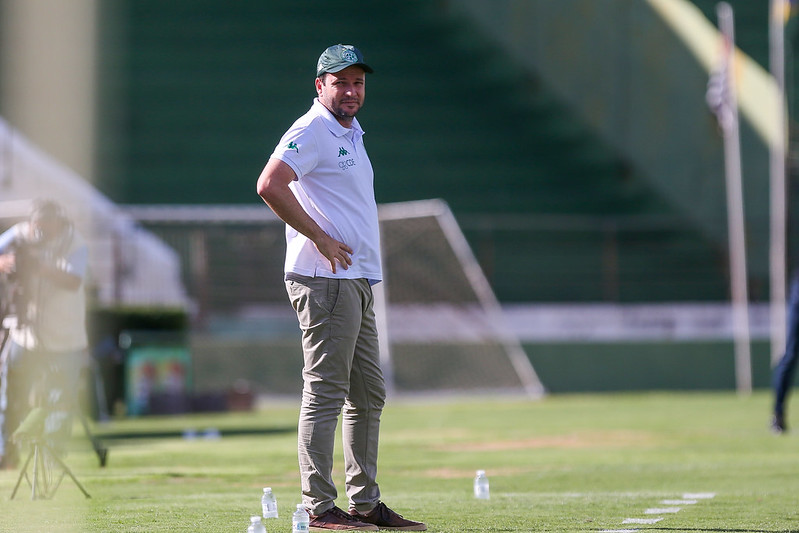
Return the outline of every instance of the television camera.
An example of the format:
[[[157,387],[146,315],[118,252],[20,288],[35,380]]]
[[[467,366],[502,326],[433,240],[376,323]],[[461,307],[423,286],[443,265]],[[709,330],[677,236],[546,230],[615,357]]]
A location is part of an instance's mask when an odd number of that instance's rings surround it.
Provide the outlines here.
[[[11,272],[3,275],[0,313],[4,326],[7,318],[15,317],[17,326],[30,325],[32,320],[33,303],[39,283],[39,272],[41,264],[45,261],[45,251],[41,243],[36,241],[24,241],[13,244],[7,252],[15,255],[15,265]]]

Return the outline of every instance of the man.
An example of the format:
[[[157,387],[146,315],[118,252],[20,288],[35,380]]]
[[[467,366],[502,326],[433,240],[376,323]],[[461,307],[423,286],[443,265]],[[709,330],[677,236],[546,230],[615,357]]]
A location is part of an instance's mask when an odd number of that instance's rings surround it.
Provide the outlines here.
[[[786,411],[785,404],[791,388],[795,372],[796,365],[799,354],[799,269],[793,273],[791,282],[788,301],[787,332],[785,351],[780,361],[774,370],[773,377],[774,398],[773,415],[771,422],[771,430],[776,434],[783,434],[787,432],[788,428],[785,415]]]
[[[8,299],[12,306],[4,320],[4,342],[0,360],[0,454],[4,468],[15,467],[18,459],[16,450],[9,439],[29,410],[31,395],[38,407],[44,407],[49,413],[45,425],[48,438],[57,449],[71,433],[72,414],[76,408],[79,377],[88,362],[85,320],[84,280],[88,259],[87,247],[59,204],[46,200],[36,202],[29,220],[14,225],[0,236],[0,273],[8,277]]]
[[[298,451],[304,503],[311,515],[310,531],[340,530],[373,531],[382,528],[410,531],[426,531],[425,524],[406,520],[382,503],[376,479],[379,425],[386,392],[379,360],[378,344],[371,286],[382,279],[377,208],[374,196],[372,167],[363,143],[363,130],[355,117],[364,102],[366,73],[373,73],[356,47],[338,44],[327,48],[319,58],[315,83],[317,96],[310,110],[285,133],[258,179],[257,193],[286,224],[285,279],[287,291],[301,326],[304,357],[303,392],[298,431]],[[334,437],[341,408],[349,514],[334,506],[337,493],[332,477]]]

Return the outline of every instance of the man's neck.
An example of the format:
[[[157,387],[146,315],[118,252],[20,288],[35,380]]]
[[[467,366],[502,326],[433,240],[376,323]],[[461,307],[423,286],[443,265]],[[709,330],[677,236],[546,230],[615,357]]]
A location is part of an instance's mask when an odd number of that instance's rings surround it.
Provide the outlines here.
[[[319,101],[331,114],[336,119],[339,124],[346,128],[351,129],[354,117],[344,117],[338,115],[320,100]]]

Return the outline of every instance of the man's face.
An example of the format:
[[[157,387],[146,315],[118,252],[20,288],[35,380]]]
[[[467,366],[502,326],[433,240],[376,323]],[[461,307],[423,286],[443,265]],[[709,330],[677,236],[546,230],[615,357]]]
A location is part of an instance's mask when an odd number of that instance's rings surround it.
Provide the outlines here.
[[[35,240],[45,243],[49,242],[57,238],[63,232],[62,221],[56,217],[44,216],[34,216],[31,220],[31,228]]]
[[[334,114],[342,125],[349,126],[363,104],[365,93],[365,71],[359,66],[350,66],[336,73],[327,73],[316,79],[316,87],[320,102]]]

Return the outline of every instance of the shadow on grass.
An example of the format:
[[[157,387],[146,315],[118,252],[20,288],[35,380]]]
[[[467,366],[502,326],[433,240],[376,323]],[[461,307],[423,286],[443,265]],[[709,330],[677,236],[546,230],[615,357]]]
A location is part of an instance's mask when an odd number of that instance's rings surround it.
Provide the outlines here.
[[[211,428],[196,430],[160,430],[144,431],[114,432],[104,433],[98,432],[93,435],[103,441],[146,439],[177,438],[185,438],[189,437],[196,438],[243,436],[260,435],[279,435],[296,432],[296,426],[289,427],[255,428],[227,428],[219,429]]]

